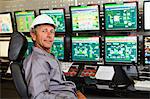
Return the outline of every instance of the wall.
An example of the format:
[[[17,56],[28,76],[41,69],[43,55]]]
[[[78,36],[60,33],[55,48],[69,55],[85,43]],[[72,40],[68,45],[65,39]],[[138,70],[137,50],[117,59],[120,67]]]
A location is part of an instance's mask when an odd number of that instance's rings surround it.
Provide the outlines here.
[[[101,7],[101,11],[102,9],[102,5],[103,3],[114,2],[132,1],[134,0],[0,0],[0,12],[11,12],[15,11],[30,10],[36,10],[37,14],[38,12],[38,10],[41,9],[47,8],[51,9],[54,8],[61,7],[65,8],[67,13],[69,13],[69,6],[76,5],[80,5],[95,4],[99,4]],[[145,0],[135,0],[133,1],[138,1],[139,5],[139,7],[142,11],[143,5],[143,1]]]

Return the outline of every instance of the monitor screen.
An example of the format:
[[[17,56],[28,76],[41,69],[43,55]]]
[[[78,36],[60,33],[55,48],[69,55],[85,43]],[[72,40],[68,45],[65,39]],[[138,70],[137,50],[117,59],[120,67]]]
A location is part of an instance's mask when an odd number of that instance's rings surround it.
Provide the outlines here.
[[[56,33],[59,32],[63,32],[61,33],[66,32],[65,19],[65,13],[64,9],[58,9],[50,10],[46,9],[48,10],[44,9],[41,9],[40,12],[40,14],[46,14],[51,17],[54,21],[54,23],[55,23],[57,27],[56,28]]]
[[[12,22],[13,24],[12,20],[12,16],[11,13],[7,12],[9,13],[0,13],[0,34],[3,33],[13,33],[13,27]]]
[[[100,59],[100,48],[99,37],[72,37],[72,61],[99,61]]]
[[[117,4],[113,3],[115,4],[112,3],[104,4],[104,16],[105,30],[112,30],[110,31],[117,30],[125,30],[127,31],[132,30],[136,30],[138,26],[137,27],[138,23],[137,24],[138,16],[138,9],[137,2],[132,2],[128,3]]]
[[[107,63],[117,63],[121,62],[126,63],[130,63],[130,64],[134,61],[136,64],[137,62],[137,37],[135,36],[105,36],[105,61]]]
[[[150,1],[144,1],[144,30],[150,30],[150,12],[149,14],[150,10]]]
[[[60,60],[64,60],[64,47],[65,49],[64,44],[64,37],[62,36],[58,37],[55,37],[54,42],[52,47],[51,52],[52,53]]]
[[[35,11],[16,11],[18,12],[14,12],[15,16],[15,19],[18,33],[19,32],[27,32],[31,31],[29,30],[32,23],[35,18]]]
[[[71,19],[72,31],[81,31],[96,30],[100,30],[100,22],[99,13],[99,9],[100,9],[98,5],[92,5],[90,6],[70,6],[70,12],[71,16],[70,14]]]
[[[28,45],[27,50],[25,55],[26,57],[30,55],[31,54],[33,49],[32,49],[34,45],[34,44],[31,37],[26,37],[27,41],[28,41]]]
[[[146,36],[148,37],[144,37],[144,56],[145,60],[144,58],[145,61],[145,63],[144,61],[145,65],[150,65],[150,36]]]

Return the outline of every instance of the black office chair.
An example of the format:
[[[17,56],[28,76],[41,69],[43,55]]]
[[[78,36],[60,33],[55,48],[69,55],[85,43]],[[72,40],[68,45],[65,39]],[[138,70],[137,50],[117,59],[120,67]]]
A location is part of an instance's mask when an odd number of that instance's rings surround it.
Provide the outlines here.
[[[129,91],[135,91],[134,87],[134,83],[133,79],[130,79],[122,68],[121,66],[114,66],[115,73],[113,79],[112,80],[112,84],[111,82],[110,87],[114,89],[114,92],[116,92],[116,95],[122,96],[124,93],[124,95]]]
[[[129,78],[139,80],[139,72],[138,67],[135,63],[133,60],[132,65],[126,66],[123,67],[123,69],[126,73]]]
[[[25,82],[23,73],[22,68],[23,65],[22,64],[24,57],[24,55],[27,49],[28,44],[27,41],[26,37],[21,33],[17,32],[14,32],[11,36],[10,42],[9,44],[8,55],[10,62],[10,66],[11,72],[15,85],[16,88],[18,93],[22,99],[28,99],[29,96],[28,95],[27,87],[26,82]]]
[[[114,66],[115,73],[112,81],[114,85],[114,88],[117,88],[120,89],[118,88],[123,89],[125,88],[125,89],[132,84],[134,84],[133,80],[129,78],[125,72],[122,68],[121,66]]]

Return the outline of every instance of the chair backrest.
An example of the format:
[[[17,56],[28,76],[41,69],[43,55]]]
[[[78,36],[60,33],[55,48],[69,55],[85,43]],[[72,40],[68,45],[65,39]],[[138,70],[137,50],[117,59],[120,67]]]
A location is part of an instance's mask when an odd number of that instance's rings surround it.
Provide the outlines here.
[[[126,88],[131,85],[134,84],[133,80],[129,78],[125,72],[122,68],[121,66],[114,66],[115,73],[112,81],[114,86],[114,88]]]
[[[27,87],[26,83],[24,79],[24,75],[22,69],[23,65],[22,64],[24,57],[24,55],[27,49],[28,43],[26,38],[23,34],[18,32],[14,32],[11,36],[10,42],[9,44],[8,55],[10,62],[10,66],[11,72],[16,88],[18,92],[18,93],[22,99],[26,99],[28,98],[28,94]]]

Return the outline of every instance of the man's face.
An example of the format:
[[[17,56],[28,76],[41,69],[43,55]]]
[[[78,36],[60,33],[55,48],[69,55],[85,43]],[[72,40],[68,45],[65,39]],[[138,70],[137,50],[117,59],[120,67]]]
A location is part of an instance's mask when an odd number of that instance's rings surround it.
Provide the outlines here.
[[[50,25],[39,25],[41,26],[37,26],[35,30],[36,30],[36,33],[31,33],[32,38],[35,42],[35,46],[40,48],[43,49],[49,53],[50,52],[50,48],[51,48],[53,43],[55,34],[55,31],[54,27],[53,27]]]

